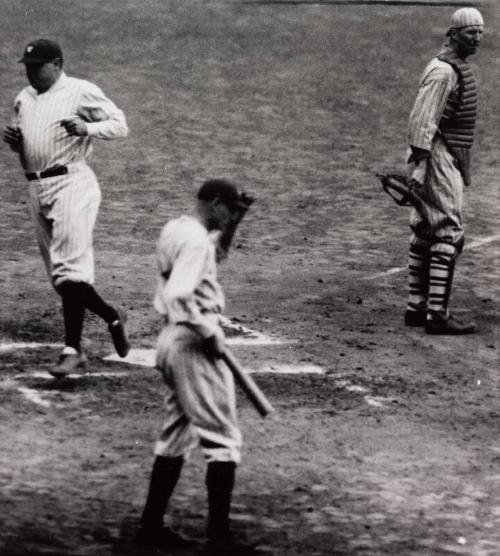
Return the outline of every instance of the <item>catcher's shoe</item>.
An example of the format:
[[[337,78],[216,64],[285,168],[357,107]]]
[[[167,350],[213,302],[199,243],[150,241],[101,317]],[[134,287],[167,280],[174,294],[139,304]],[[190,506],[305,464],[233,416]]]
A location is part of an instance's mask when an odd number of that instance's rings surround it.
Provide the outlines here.
[[[426,321],[425,330],[427,334],[438,335],[461,335],[472,334],[476,332],[476,326],[472,323],[464,323],[450,315],[446,317],[439,315],[433,315],[432,319]]]
[[[406,326],[415,327],[425,326],[427,319],[427,310],[406,310],[404,317],[404,321]]]
[[[197,547],[196,541],[187,538],[174,531],[168,527],[151,528],[140,526],[136,529],[135,539],[134,539],[136,545],[146,546],[169,549],[168,551],[183,550]]]
[[[56,378],[62,378],[86,366],[87,359],[86,355],[82,353],[62,353],[57,364],[53,369],[49,370],[49,374]]]
[[[117,308],[118,317],[117,321],[113,322],[108,325],[108,329],[111,335],[115,349],[118,355],[123,358],[128,354],[130,349],[130,345],[126,331],[125,326],[127,320],[127,316],[125,311]]]

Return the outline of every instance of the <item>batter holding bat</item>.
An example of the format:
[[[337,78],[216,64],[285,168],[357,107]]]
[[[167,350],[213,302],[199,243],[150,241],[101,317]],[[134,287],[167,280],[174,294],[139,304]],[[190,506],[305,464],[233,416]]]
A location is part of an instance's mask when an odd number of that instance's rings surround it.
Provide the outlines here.
[[[474,333],[475,326],[452,317],[448,311],[448,307],[456,261],[462,251],[464,240],[462,217],[463,187],[470,185],[470,150],[473,144],[476,115],[477,94],[474,76],[466,59],[475,53],[482,39],[484,24],[481,13],[476,8],[461,8],[453,14],[448,34],[449,43],[425,68],[409,120],[409,142],[411,150],[409,161],[409,173],[421,192],[419,205],[413,210],[411,221],[413,235],[409,252],[409,298],[404,322],[410,326],[424,326],[427,334],[458,335]]]
[[[94,288],[93,228],[97,217],[101,196],[99,185],[93,172],[85,161],[91,152],[91,138],[108,140],[127,136],[128,130],[123,112],[95,85],[88,81],[67,76],[63,70],[63,55],[60,47],[55,41],[40,39],[28,43],[20,62],[24,64],[30,86],[25,87],[15,99],[13,123],[4,130],[3,139],[19,156],[29,187],[31,211],[42,256],[52,284],[61,297],[65,330],[65,346],[57,364],[49,372],[56,377],[63,377],[85,364],[86,357],[82,351],[81,340],[85,310],[90,310],[106,321],[117,353],[123,357],[129,352],[129,344],[125,329],[126,314],[104,301]]]
[[[206,481],[208,496],[208,519],[206,553],[216,555],[255,554],[255,548],[232,538],[229,523],[230,508],[236,467],[239,462],[242,439],[237,421],[233,375],[220,357],[225,351],[224,333],[220,325],[220,316],[224,308],[224,296],[217,278],[216,262],[226,256],[237,226],[253,201],[231,183],[224,180],[209,180],[202,185],[197,194],[197,209],[194,216],[184,215],[168,222],[161,233],[157,247],[158,285],[154,303],[156,309],[164,318],[165,323],[157,342],[157,369],[162,373],[167,389],[165,401],[166,418],[155,446],[155,456],[147,498],[136,537],[137,543],[174,549],[185,546],[187,540],[162,524],[167,504],[179,478],[184,461],[194,447],[200,446],[207,460]]]

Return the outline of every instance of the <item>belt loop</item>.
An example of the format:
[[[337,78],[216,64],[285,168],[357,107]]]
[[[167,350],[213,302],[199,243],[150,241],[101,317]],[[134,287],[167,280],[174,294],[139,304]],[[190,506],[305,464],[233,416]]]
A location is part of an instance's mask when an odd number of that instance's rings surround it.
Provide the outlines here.
[[[38,180],[42,179],[41,178],[41,172],[37,171],[35,173],[37,181]]]

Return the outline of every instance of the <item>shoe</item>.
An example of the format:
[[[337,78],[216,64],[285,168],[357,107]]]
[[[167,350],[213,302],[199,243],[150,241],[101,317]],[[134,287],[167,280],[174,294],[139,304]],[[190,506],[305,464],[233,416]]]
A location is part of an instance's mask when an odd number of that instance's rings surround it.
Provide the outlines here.
[[[266,553],[258,549],[257,543],[239,541],[231,537],[227,538],[219,539],[210,539],[206,542],[202,554],[206,556],[254,556],[263,555]]]
[[[404,320],[406,326],[416,327],[425,326],[427,317],[427,310],[406,310]]]
[[[462,335],[471,334],[476,332],[476,326],[472,323],[464,323],[456,319],[451,315],[445,317],[437,315],[430,320],[427,320],[425,326],[425,330],[427,334],[438,335]]]
[[[118,318],[118,322],[108,324],[108,329],[111,335],[115,349],[118,355],[123,358],[129,353],[130,349],[130,345],[125,328],[125,325],[127,320],[127,316],[125,311],[117,308]]]
[[[80,368],[84,367],[87,361],[86,355],[82,353],[68,354],[64,354],[64,353],[60,355],[58,363],[53,369],[49,370],[49,372],[53,377],[58,378],[62,378],[76,371]]]
[[[160,547],[172,550],[176,550],[192,548],[196,547],[196,542],[181,535],[168,527],[150,528],[139,526],[136,531],[135,538],[135,543],[142,546]]]

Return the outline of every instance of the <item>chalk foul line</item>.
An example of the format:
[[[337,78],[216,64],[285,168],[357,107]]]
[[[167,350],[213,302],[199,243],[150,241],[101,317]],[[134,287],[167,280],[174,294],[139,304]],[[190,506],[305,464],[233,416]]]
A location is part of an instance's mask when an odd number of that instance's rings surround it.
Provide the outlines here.
[[[500,240],[500,234],[499,234],[475,240],[465,245],[464,251],[472,250],[495,241]],[[407,270],[406,266],[402,267],[396,267],[361,278],[363,280],[371,280],[396,274]]]

